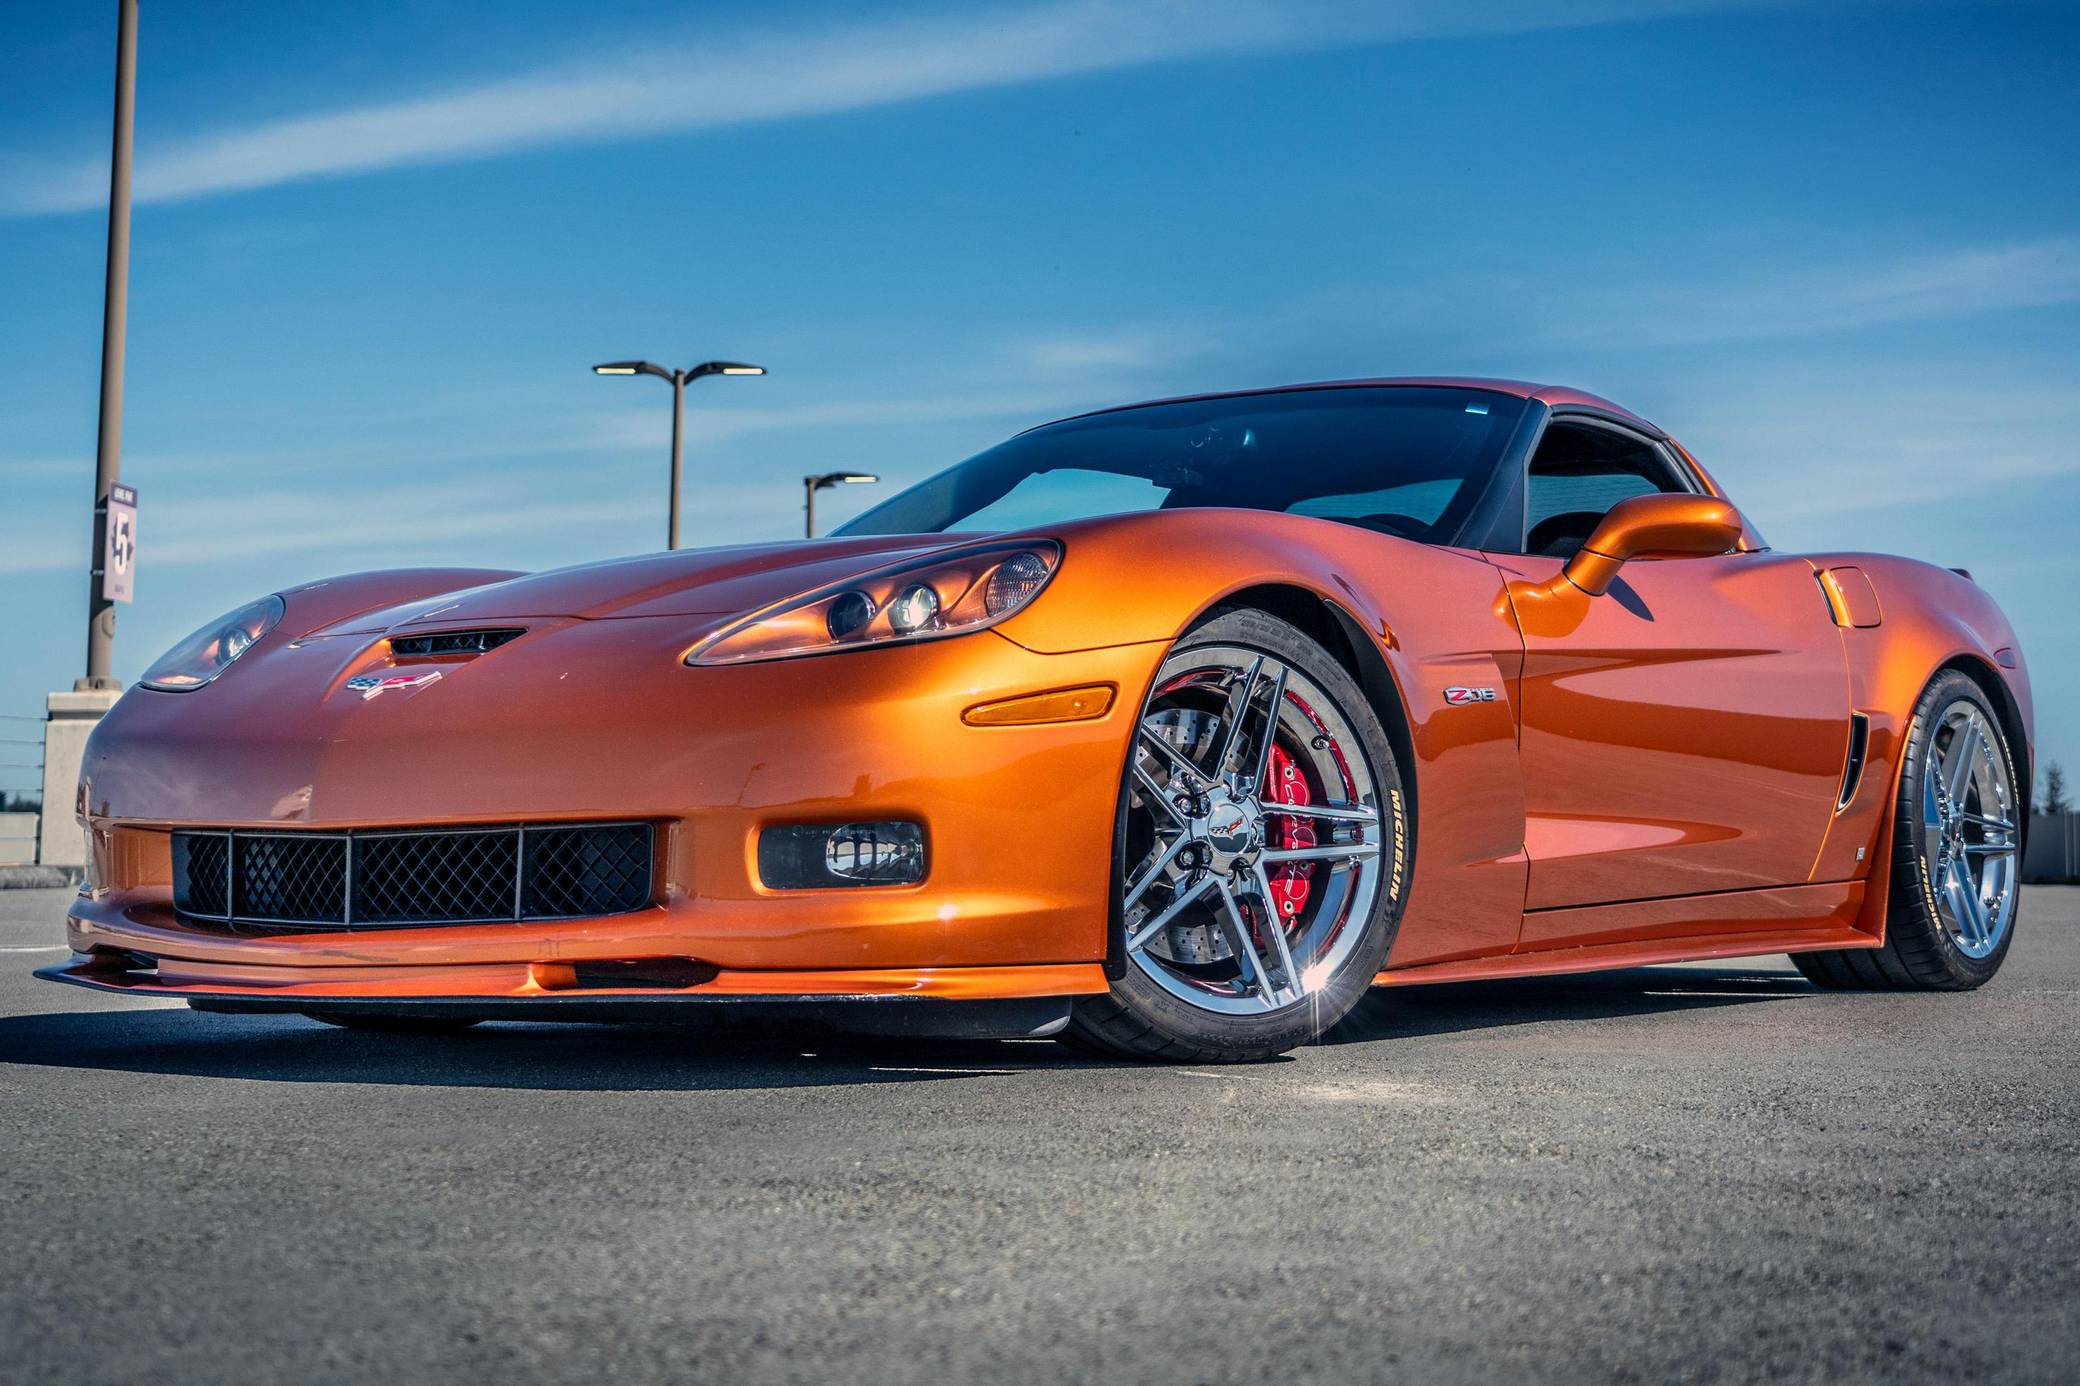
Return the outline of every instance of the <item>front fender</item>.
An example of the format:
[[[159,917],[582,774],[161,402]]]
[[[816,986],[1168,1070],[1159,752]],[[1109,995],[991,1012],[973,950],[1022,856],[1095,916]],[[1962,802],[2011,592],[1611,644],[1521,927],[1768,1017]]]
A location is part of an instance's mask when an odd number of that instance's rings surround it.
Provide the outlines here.
[[[415,568],[354,573],[307,583],[281,591],[287,608],[280,630],[290,640],[330,627],[330,633],[347,634],[386,629],[395,619],[357,620],[408,603],[487,587],[525,575],[517,571],[462,568]]]
[[[1383,719],[1401,718],[1412,763],[1403,768],[1419,811],[1409,901],[1389,962],[1394,967],[1507,952],[1518,940],[1528,867],[1523,847],[1525,806],[1512,696],[1524,652],[1498,569],[1475,554],[1417,544],[1333,521],[1241,510],[1195,509],[1113,517],[1050,529],[1066,546],[1062,566],[1042,598],[998,629],[1010,639],[1041,652],[1060,653],[1107,645],[1174,640],[1209,609],[1251,589],[1274,587],[1303,592],[1346,613],[1370,646],[1358,652],[1361,683],[1366,660],[1376,658],[1389,674],[1399,706],[1378,708]],[[1448,704],[1444,690],[1455,686],[1493,689],[1494,700]],[[1122,689],[1123,698],[1145,699],[1144,688]]]

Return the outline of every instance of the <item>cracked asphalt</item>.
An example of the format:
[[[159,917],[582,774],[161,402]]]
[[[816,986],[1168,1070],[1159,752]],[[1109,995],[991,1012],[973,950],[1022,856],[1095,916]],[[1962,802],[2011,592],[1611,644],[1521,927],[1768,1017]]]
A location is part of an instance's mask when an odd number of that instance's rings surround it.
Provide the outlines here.
[[[2033,887],[2004,973],[1975,995],[1830,995],[1811,988],[1780,958],[1395,992],[1328,1042],[1279,1063],[1234,1070],[1089,1064],[1047,1044],[845,1039],[799,1032],[501,1024],[431,1041],[349,1033],[292,1018],[218,1016],[34,982],[30,969],[56,959],[64,892],[0,890],[0,1382],[40,1382],[960,1382],[2073,1380],[2080,1364],[2080,888]]]

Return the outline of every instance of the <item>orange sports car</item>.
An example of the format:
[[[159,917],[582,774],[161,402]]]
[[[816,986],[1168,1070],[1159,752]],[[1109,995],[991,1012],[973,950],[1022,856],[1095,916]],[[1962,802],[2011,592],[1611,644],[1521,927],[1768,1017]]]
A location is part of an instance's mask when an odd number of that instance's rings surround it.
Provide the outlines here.
[[[1254,1060],[1309,1041],[1374,988],[1787,951],[1823,987],[1962,989],[1990,979],[2013,940],[2030,770],[2031,696],[2013,630],[1969,575],[1889,556],[1775,553],[1682,446],[1642,418],[1580,391],[1493,380],[1346,381],[1181,399],[1101,411],[1035,428],[900,493],[824,540],[644,555],[537,574],[457,569],[367,573],[285,589],[210,624],[162,658],[94,732],[77,794],[92,861],[53,980],[229,1011],[295,1012],[351,1027],[433,1031],[495,1018],[651,1017],[705,1007],[811,1007],[845,1027],[1048,1036],[1121,1057]]]

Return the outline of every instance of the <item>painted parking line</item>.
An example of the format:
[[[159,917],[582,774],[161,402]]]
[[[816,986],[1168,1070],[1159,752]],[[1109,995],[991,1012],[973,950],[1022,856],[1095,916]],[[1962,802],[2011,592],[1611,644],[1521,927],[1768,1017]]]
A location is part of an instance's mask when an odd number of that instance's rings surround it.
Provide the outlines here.
[[[1169,1070],[1178,1076],[1183,1076],[1221,1081],[1262,1081],[1261,1076],[1233,1071],[1208,1071],[1180,1069]]]
[[[10,946],[0,947],[0,953],[25,953],[68,952],[72,951],[67,945],[50,945],[48,946]]]
[[[968,1076],[999,1075],[1011,1075],[1022,1070],[994,1068],[956,1068],[913,1066],[869,1065],[869,1072],[936,1074]]]
[[[1745,999],[1793,998],[1818,996],[1823,993],[1815,991],[1784,991],[1778,992],[1685,990],[1648,991],[1641,993],[1646,996],[1665,997],[1711,997]]]

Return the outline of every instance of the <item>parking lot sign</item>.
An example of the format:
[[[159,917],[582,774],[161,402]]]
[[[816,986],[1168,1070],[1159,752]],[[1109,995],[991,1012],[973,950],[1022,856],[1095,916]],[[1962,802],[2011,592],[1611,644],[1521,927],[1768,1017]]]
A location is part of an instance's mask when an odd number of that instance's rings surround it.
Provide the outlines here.
[[[112,602],[128,602],[132,601],[137,552],[137,491],[121,483],[112,483],[109,491],[104,532],[102,583],[103,599]]]

